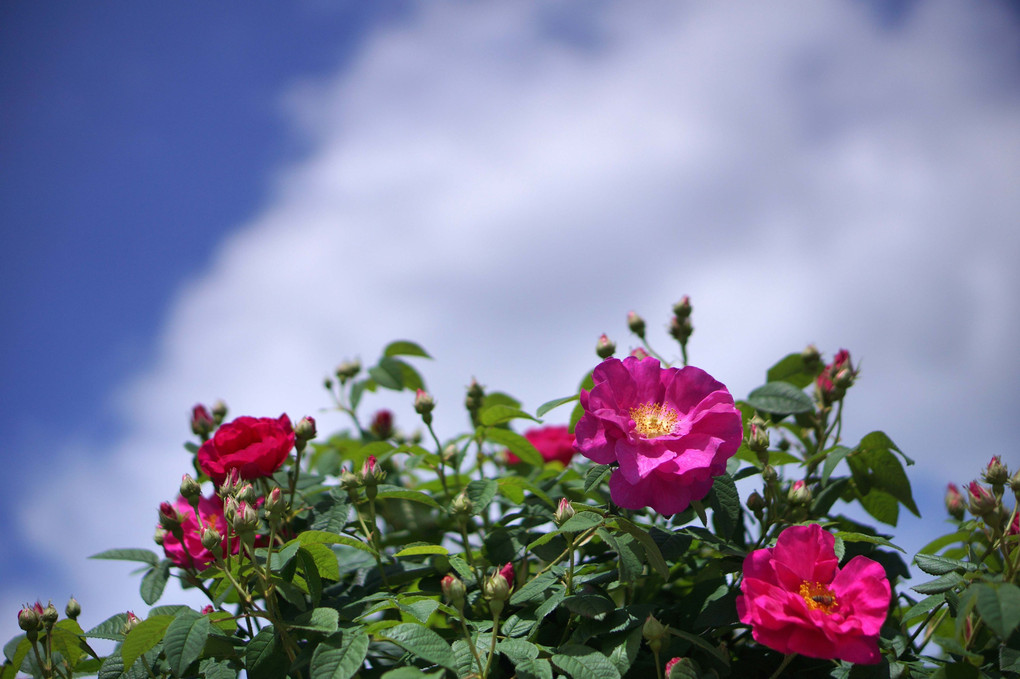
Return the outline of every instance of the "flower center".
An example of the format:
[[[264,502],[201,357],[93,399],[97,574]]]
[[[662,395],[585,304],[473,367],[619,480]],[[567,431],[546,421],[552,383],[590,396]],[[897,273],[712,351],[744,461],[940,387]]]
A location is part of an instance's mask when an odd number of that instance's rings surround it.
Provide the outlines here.
[[[818,582],[803,581],[799,589],[799,593],[802,597],[810,610],[820,610],[827,614],[831,614],[839,605],[834,592]]]
[[[678,418],[678,413],[666,404],[646,403],[630,410],[629,415],[634,421],[636,430],[643,438],[655,438],[672,433]]]

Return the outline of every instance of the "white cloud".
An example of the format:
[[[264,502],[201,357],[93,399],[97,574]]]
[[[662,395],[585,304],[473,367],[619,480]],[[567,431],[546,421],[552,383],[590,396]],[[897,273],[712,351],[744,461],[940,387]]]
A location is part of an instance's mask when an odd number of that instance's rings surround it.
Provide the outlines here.
[[[439,360],[423,368],[439,403],[437,419],[448,431],[461,424],[462,389],[471,378],[521,396],[529,408],[570,391],[594,361],[594,339],[605,330],[626,347],[623,316],[632,307],[647,317],[656,343],[664,345],[669,305],[685,292],[695,300],[693,357],[742,395],[759,383],[769,362],[812,341],[829,353],[847,345],[865,364],[849,434],[881,426],[914,458],[929,487],[974,476],[983,458],[1010,450],[1004,402],[1015,393],[1020,366],[1009,343],[1018,331],[1015,215],[1020,211],[1016,163],[1020,146],[1014,21],[1001,10],[935,2],[916,5],[901,30],[882,29],[861,3],[612,5],[565,22],[542,9],[506,4],[435,4],[373,36],[349,71],[295,88],[285,100],[297,126],[312,142],[309,157],[282,169],[265,211],[224,242],[210,269],[183,288],[167,318],[152,369],[122,386],[116,406],[131,428],[108,449],[79,453],[51,480],[63,502],[27,512],[20,518],[41,551],[68,565],[70,582],[93,623],[112,613],[138,585],[112,566],[80,559],[103,548],[148,543],[157,502],[172,495],[188,461],[180,447],[189,405],[223,396],[238,414],[314,413],[327,403],[319,380],[339,360],[359,353],[367,361],[391,338],[420,340]],[[72,526],[62,516],[69,506],[91,506]],[[338,417],[323,416],[320,430],[344,424]],[[556,21],[584,32],[564,38]]]

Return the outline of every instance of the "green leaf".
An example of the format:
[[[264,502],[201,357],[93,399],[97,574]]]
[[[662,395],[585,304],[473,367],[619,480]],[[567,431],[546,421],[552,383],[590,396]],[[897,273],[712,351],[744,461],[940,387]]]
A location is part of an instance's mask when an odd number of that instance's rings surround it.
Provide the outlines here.
[[[130,669],[137,658],[151,649],[163,639],[165,631],[174,618],[169,615],[155,615],[143,620],[127,634],[120,649],[125,669]]]
[[[316,568],[321,579],[336,581],[340,579],[339,572],[338,557],[329,547],[321,543],[311,543],[303,545],[299,554],[304,553],[308,553],[313,560]]]
[[[439,670],[435,672],[427,673],[419,668],[412,666],[405,666],[390,670],[383,674],[380,679],[441,679],[445,674],[445,670]]]
[[[866,435],[861,441],[859,448],[878,449],[892,451],[898,453],[903,459],[907,466],[912,466],[915,462],[901,451],[885,433],[881,431],[875,431]]]
[[[527,660],[518,664],[515,668],[517,679],[553,679],[553,672],[549,660],[544,659],[537,659]]]
[[[536,418],[525,412],[515,407],[497,403],[482,410],[479,416],[482,424],[489,427],[505,423],[515,419],[527,419],[538,422]]]
[[[164,642],[164,651],[171,670],[178,677],[184,676],[189,666],[201,656],[206,641],[212,629],[211,622],[208,616],[194,615],[183,615],[172,621],[166,631]]]
[[[247,671],[247,676],[251,679],[279,679],[287,674],[290,664],[281,642],[277,637],[273,625],[267,625],[249,642],[245,650],[245,663]]]
[[[852,452],[852,449],[839,445],[829,449],[826,453],[825,460],[823,464],[822,475],[822,483],[827,484],[832,473],[839,462],[843,460],[846,456]]]
[[[320,607],[306,612],[299,615],[288,626],[294,628],[331,634],[337,631],[339,619],[339,613],[335,608]]]
[[[527,464],[538,467],[542,467],[544,463],[542,456],[534,446],[523,436],[507,429],[491,428],[485,428],[483,434],[485,439],[493,443],[507,447],[511,452]]]
[[[886,539],[882,537],[853,532],[840,531],[835,533],[835,537],[839,538],[847,542],[863,542],[880,545],[892,548],[904,553],[906,551],[895,545]]]
[[[398,557],[430,555],[448,555],[450,551],[446,548],[438,545],[417,545],[402,549],[393,556]]]
[[[806,366],[802,353],[790,353],[767,370],[767,382],[771,383],[779,381],[790,383],[799,389],[806,387],[812,383],[819,373],[822,364],[818,360],[816,369],[810,370]]]
[[[550,571],[548,571],[530,580],[519,589],[513,592],[510,599],[512,605],[518,606],[533,600],[541,598],[547,595],[550,587],[556,582],[557,578],[556,574]]]
[[[370,642],[369,636],[360,630],[346,630],[331,635],[317,645],[311,660],[311,679],[349,679],[355,675],[362,666],[367,655]]]
[[[379,632],[379,636],[389,640],[415,655],[425,660],[456,671],[456,659],[452,649],[448,643],[434,631],[422,625],[414,623],[403,623]]]
[[[779,381],[768,383],[754,390],[748,395],[747,402],[756,409],[768,413],[781,415],[805,413],[813,411],[814,405],[810,397],[796,387],[786,382]]]
[[[576,644],[567,644],[559,647],[559,652],[553,655],[552,660],[553,664],[573,679],[620,679],[619,671],[606,656],[592,648]]]
[[[965,572],[977,570],[977,566],[971,563],[941,556],[918,553],[914,558],[914,563],[924,572],[931,575],[941,575],[955,571],[963,571]]]
[[[709,498],[710,505],[714,513],[713,517],[717,534],[724,539],[730,538],[741,525],[741,518],[742,508],[739,493],[732,477],[727,473],[714,478]]]
[[[140,588],[141,597],[146,604],[152,605],[159,599],[163,592],[169,578],[171,561],[165,559],[156,566],[148,570],[143,577]]]
[[[536,412],[536,416],[540,418],[548,412],[560,406],[570,402],[577,401],[580,395],[576,394],[570,396],[554,399],[546,402],[539,407]]]
[[[405,489],[395,486],[387,485],[383,485],[379,487],[376,497],[378,499],[399,499],[411,501],[427,505],[434,508],[439,509],[440,505],[429,495],[420,491]]]
[[[898,508],[899,504],[894,496],[882,490],[872,488],[867,494],[857,498],[861,505],[869,514],[879,521],[895,527],[898,521]]]
[[[963,577],[957,573],[952,572],[944,575],[934,580],[911,587],[915,591],[921,594],[935,594],[950,591],[963,581]]]
[[[912,496],[910,483],[902,466],[892,451],[898,450],[883,432],[872,432],[864,437],[855,450],[846,458],[853,474],[854,480],[862,494],[866,495],[873,488],[881,489],[891,495],[916,516],[920,515]]]
[[[5,654],[10,661],[12,666],[16,671],[20,669],[25,659],[31,650],[31,644],[25,635],[20,635],[14,639],[20,639],[8,656],[8,647],[14,640],[4,647]]]
[[[304,531],[297,536],[292,542],[296,541],[302,545],[317,544],[341,544],[367,552],[374,555],[376,550],[360,540],[344,535],[322,531]]]
[[[579,511],[559,528],[561,532],[581,532],[603,523],[603,517],[595,512],[587,511]]]
[[[319,570],[319,566],[316,562],[314,557],[307,547],[301,547],[297,554],[298,563],[300,570],[301,577],[304,579],[307,592],[314,607],[320,603],[322,588],[322,581]],[[321,545],[319,547],[323,549],[328,549]]]
[[[614,521],[620,529],[631,535],[640,543],[644,550],[646,558],[649,564],[666,582],[669,578],[669,569],[658,546],[649,533],[630,521],[621,517],[616,517]]]
[[[389,343],[384,350],[383,357],[406,356],[415,356],[427,358],[432,358],[421,346],[414,342],[405,340],[400,340]]]
[[[928,596],[915,604],[903,614],[902,619],[903,623],[908,623],[915,618],[925,614],[945,602],[945,593],[940,593]]]
[[[523,662],[537,658],[540,653],[539,648],[534,644],[523,639],[505,638],[498,643],[497,650],[509,659],[515,666]]]
[[[564,607],[576,614],[590,618],[595,618],[615,609],[616,603],[604,596],[597,594],[578,594],[565,597],[562,603]]]
[[[973,586],[975,591],[976,607],[983,621],[1003,640],[1007,640],[1020,623],[1020,588],[1010,583],[1002,583],[990,584],[980,583]]]
[[[476,515],[481,513],[486,509],[493,499],[498,491],[499,485],[497,481],[492,479],[476,480],[469,482],[466,489],[468,498],[471,500],[473,508],[472,513]]]
[[[85,636],[89,638],[99,638],[117,641],[122,641],[124,637],[122,630],[127,620],[127,615],[124,613],[118,613],[86,632]]]
[[[234,660],[227,658],[223,659],[210,657],[202,660],[199,665],[199,675],[205,679],[237,679],[239,672],[239,668]]]
[[[609,476],[612,471],[611,465],[595,464],[588,468],[585,476],[584,493],[587,494],[594,488],[601,485],[604,480]]]
[[[403,362],[390,357],[382,357],[376,366],[369,368],[368,373],[379,386],[387,389],[399,391],[403,389],[405,385],[404,380]]]
[[[133,561],[147,563],[152,566],[156,566],[160,561],[159,557],[153,552],[149,550],[128,548],[129,549],[115,549],[104,551],[88,557],[92,559],[103,559]]]

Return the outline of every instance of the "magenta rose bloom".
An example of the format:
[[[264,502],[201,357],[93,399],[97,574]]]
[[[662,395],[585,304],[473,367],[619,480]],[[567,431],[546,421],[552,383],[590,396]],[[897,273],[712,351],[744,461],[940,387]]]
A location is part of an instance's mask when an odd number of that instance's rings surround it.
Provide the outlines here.
[[[649,507],[662,514],[674,514],[685,510],[691,501],[703,499],[712,487],[712,477],[724,473],[727,461],[739,448],[743,434],[741,418],[726,387],[699,368],[692,367],[663,369],[657,359],[629,357],[622,360],[610,357],[593,370],[594,388],[579,395],[584,414],[575,426],[576,448],[583,455],[600,464],[619,463],[609,482],[611,498],[620,507],[631,509]]]
[[[183,534],[183,540],[178,540],[170,531],[164,535],[163,546],[166,556],[177,565],[183,568],[193,568],[200,571],[204,569],[215,560],[214,554],[203,545],[201,539],[202,530],[195,515],[195,511],[186,499],[179,496],[174,506],[181,520],[181,527]],[[222,498],[214,496],[199,499],[198,508],[204,529],[213,528],[223,537],[221,551],[221,556],[226,556],[226,537],[228,533],[228,527],[224,514]],[[238,553],[239,541],[234,539],[232,546],[232,554]]]
[[[249,480],[272,475],[282,464],[295,444],[295,434],[288,415],[284,414],[277,418],[256,418],[243,416],[219,427],[211,438],[202,444],[197,454],[197,460],[200,467],[218,486],[223,482],[231,469],[237,469],[240,478]]]
[[[546,462],[556,460],[567,466],[575,453],[575,436],[569,432],[568,426],[553,426],[530,429],[524,433],[524,437],[536,448]],[[520,463],[520,459],[512,453],[507,452],[507,463],[514,464]]]
[[[754,550],[744,559],[741,592],[736,601],[737,611],[741,621],[752,626],[752,636],[758,642],[784,654],[795,653],[814,658],[843,660],[859,664],[879,663],[878,637],[890,604],[891,590],[885,571],[879,563],[862,556],[855,556],[840,570],[834,550],[834,537],[816,524],[806,526],[791,526],[781,533],[774,548]]]

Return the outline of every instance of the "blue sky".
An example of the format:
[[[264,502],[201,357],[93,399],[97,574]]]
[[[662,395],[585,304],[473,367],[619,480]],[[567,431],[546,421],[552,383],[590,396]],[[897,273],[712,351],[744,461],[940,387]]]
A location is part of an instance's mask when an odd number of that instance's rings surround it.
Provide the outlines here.
[[[692,358],[742,395],[758,384],[769,361],[814,341],[828,356],[845,345],[864,363],[848,436],[882,427],[918,462],[915,480],[932,535],[939,528],[943,483],[971,479],[993,453],[1016,465],[1012,410],[1020,368],[1016,355],[1020,124],[1017,14],[1006,4],[898,3],[896,12],[861,2],[700,5],[683,3],[517,5],[508,3],[308,3],[181,7],[138,3],[5,3],[0,9],[0,187],[4,463],[12,473],[0,510],[16,519],[0,559],[0,606],[77,594],[91,623],[116,611],[108,580],[120,577],[125,594],[138,591],[126,568],[83,560],[109,546],[147,546],[157,503],[171,496],[188,462],[181,449],[190,405],[223,397],[238,415],[319,414],[321,377],[342,359],[358,355],[370,361],[390,338],[420,340],[438,359],[425,373],[452,430],[462,422],[455,406],[471,377],[521,396],[530,408],[569,391],[592,362],[594,338],[605,331],[627,346],[623,315],[637,309],[665,346],[669,305],[686,292],[695,302]],[[322,413],[325,429],[342,422]]]

